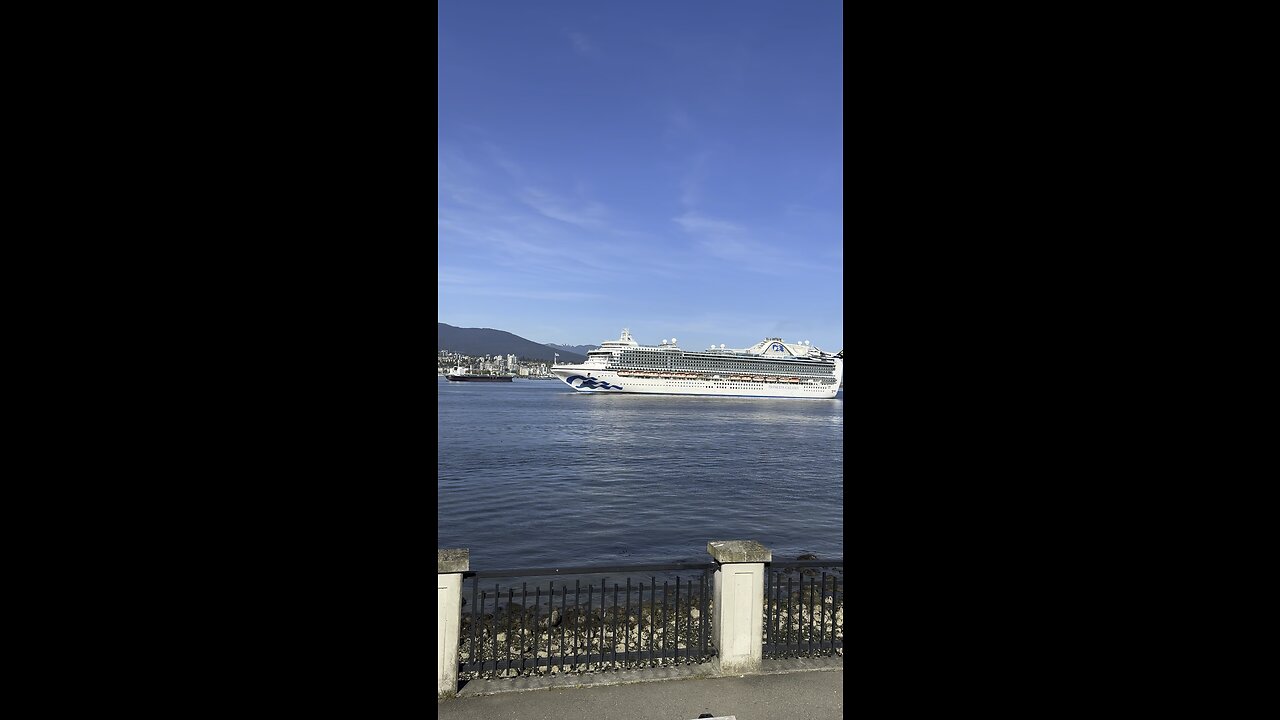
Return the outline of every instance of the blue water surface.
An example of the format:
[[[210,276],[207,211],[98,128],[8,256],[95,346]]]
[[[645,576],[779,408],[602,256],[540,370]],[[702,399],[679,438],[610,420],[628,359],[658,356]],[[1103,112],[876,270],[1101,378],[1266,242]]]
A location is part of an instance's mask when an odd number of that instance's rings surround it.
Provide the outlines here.
[[[490,569],[706,561],[708,540],[758,539],[780,559],[811,552],[824,559],[843,557],[843,391],[830,400],[725,398],[577,393],[559,381],[519,380],[509,383],[464,383],[438,378],[438,548],[469,547],[472,569]]]

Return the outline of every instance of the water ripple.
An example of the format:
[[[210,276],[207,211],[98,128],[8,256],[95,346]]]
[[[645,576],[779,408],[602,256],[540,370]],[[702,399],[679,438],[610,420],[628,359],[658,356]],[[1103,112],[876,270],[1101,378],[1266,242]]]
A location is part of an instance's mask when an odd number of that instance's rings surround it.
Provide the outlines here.
[[[785,400],[584,395],[551,381],[523,381],[499,385],[440,382],[438,400],[438,547],[469,547],[474,568],[520,567],[707,560],[706,542],[713,539],[757,539],[783,558],[811,551],[822,557],[843,556],[843,393],[833,400]]]

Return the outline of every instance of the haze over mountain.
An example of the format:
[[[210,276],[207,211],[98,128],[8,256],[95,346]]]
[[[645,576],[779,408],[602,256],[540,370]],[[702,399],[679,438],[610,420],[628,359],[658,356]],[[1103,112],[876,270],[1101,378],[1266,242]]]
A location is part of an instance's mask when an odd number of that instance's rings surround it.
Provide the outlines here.
[[[600,345],[584,345],[570,346],[551,343],[544,343],[548,346],[554,348],[556,351],[560,351],[562,355],[566,352],[571,353],[580,354],[585,356],[587,352],[598,349]]]
[[[547,345],[528,340],[508,332],[489,328],[461,328],[438,322],[438,350],[446,350],[472,356],[487,355],[503,355],[514,354],[520,357],[544,361],[551,364],[555,359],[555,353],[559,353],[559,362],[581,363],[586,360],[585,355],[565,350],[557,350]]]

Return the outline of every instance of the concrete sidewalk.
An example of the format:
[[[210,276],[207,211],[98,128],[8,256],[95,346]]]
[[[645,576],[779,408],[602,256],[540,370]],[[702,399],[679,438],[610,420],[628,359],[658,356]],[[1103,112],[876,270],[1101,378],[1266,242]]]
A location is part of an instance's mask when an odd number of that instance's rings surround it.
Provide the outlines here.
[[[694,720],[704,713],[717,717],[735,716],[737,720],[835,720],[843,717],[843,661],[824,662],[766,661],[763,673],[743,676],[711,677],[696,674],[677,679],[514,690],[510,680],[467,684],[460,697],[438,701],[438,718],[449,720],[577,720]]]

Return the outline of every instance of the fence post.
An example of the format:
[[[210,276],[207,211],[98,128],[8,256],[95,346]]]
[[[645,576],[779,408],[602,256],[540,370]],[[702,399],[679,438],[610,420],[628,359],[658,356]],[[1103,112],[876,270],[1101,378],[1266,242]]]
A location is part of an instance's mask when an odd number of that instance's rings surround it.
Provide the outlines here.
[[[462,586],[462,573],[469,570],[469,549],[438,549],[438,596],[437,600],[438,616],[437,628],[438,640],[438,698],[451,698],[456,696],[459,656],[459,634],[461,614]]]
[[[714,574],[714,590],[713,631],[718,655],[717,662],[719,674],[733,674],[758,671],[762,668],[762,647],[764,584],[764,563],[772,561],[771,552],[757,541],[713,541],[708,543],[707,550],[719,565]]]

